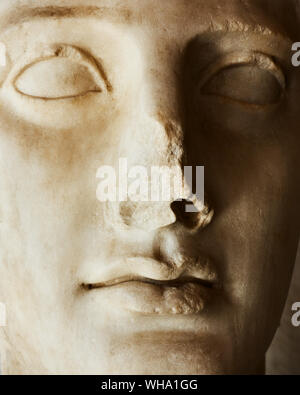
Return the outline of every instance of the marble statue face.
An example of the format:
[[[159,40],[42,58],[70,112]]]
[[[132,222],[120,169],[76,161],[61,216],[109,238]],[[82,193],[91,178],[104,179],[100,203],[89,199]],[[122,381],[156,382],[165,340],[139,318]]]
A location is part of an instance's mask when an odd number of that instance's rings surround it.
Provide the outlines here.
[[[0,0],[0,41],[6,47],[6,65],[0,67],[0,300],[7,308],[7,325],[0,329],[2,368],[3,373],[54,373],[127,374],[254,373],[263,371],[265,355],[278,325],[288,289],[299,238],[300,160],[300,70],[291,65],[291,44],[300,39],[295,2],[283,0],[246,1],[234,0],[44,0]],[[205,166],[205,205],[199,213],[187,213],[174,195],[169,201],[146,202],[100,202],[96,195],[98,167],[104,165],[117,166],[119,158],[127,158],[130,165],[150,166]]]

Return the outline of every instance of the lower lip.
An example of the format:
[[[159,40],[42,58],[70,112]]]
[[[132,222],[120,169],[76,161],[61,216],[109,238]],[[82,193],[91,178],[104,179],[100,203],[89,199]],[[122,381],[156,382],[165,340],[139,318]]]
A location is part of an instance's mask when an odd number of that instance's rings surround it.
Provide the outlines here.
[[[130,281],[107,287],[95,288],[87,292],[94,294],[99,292],[102,298],[109,301],[109,309],[116,309],[121,308],[135,312],[144,314],[167,315],[192,315],[201,313],[204,309],[210,297],[212,290],[198,283],[192,282],[188,282],[175,286],[161,285],[137,281]]]

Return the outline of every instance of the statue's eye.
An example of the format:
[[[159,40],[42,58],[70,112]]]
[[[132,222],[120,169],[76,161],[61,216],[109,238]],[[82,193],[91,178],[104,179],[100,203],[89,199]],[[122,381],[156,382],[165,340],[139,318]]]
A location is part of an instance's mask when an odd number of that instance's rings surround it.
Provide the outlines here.
[[[25,96],[32,98],[48,100],[55,100],[73,98],[91,93],[98,93],[111,88],[104,71],[101,65],[97,63],[93,57],[79,48],[68,45],[59,45],[49,49],[53,54],[49,54],[39,58],[28,64],[24,64],[20,71],[15,74],[12,72],[13,78],[12,82],[16,91]]]
[[[109,58],[100,57],[99,50],[95,56],[87,49],[63,43],[51,44],[37,43],[28,47],[15,61],[0,88],[0,102],[23,119],[32,124],[48,127],[52,130],[57,129],[74,128],[79,125],[106,120],[110,111],[115,109],[114,91],[111,81],[107,73],[105,65]]]
[[[15,81],[15,87],[18,92],[24,95],[36,98],[47,99],[51,100],[70,98],[83,95],[92,92],[101,92],[102,90],[87,66],[74,61],[65,57],[54,57],[49,59],[39,61],[24,69],[18,76]]]
[[[237,64],[226,66],[208,78],[202,86],[201,93],[207,95],[213,95],[233,100],[240,103],[256,105],[266,105],[278,103],[282,96],[285,85],[285,79],[281,71],[272,63],[261,57],[256,57],[253,62],[247,63],[242,62]]]

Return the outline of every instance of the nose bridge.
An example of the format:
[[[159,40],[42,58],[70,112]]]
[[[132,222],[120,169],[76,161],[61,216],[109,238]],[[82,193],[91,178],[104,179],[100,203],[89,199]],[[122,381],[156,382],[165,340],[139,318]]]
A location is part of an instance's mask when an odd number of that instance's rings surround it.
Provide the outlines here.
[[[129,119],[129,129],[124,133],[120,142],[120,152],[131,153],[129,160],[140,160],[143,152],[145,162],[151,162],[155,164],[181,161],[183,136],[178,75],[180,75],[181,59],[181,52],[172,40],[165,40],[165,34],[159,30],[152,32],[151,36],[140,33],[141,38],[133,37],[137,47],[139,63],[138,73],[129,83],[130,88],[128,106],[132,107],[126,110]],[[131,148],[127,146],[130,139]]]
[[[154,47],[152,51],[153,55],[149,63],[145,68],[145,76],[148,83],[148,91],[151,96],[154,109],[163,125],[166,126],[166,131],[168,131],[169,126],[168,122],[182,126],[181,125],[182,121],[180,80],[182,60],[182,55],[177,46],[174,46],[166,40],[160,40],[159,37],[153,43]]]
[[[146,101],[147,105],[143,109],[146,116],[150,120],[149,125],[149,131],[156,140],[156,160],[153,161],[153,165],[158,161],[168,166],[176,166],[182,164],[183,148],[183,123],[181,107],[180,83],[179,79],[181,63],[180,51],[173,45],[171,40],[162,40],[159,35],[154,37],[150,45],[151,49],[147,54],[144,65],[144,80]],[[161,158],[157,157],[160,153]]]

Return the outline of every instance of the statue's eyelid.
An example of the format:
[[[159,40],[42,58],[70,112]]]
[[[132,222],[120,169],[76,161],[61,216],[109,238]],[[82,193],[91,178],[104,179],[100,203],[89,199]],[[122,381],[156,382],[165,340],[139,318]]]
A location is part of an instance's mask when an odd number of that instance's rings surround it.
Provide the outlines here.
[[[215,75],[219,72],[229,67],[247,65],[255,65],[259,68],[263,70],[268,71],[276,78],[283,91],[286,89],[286,77],[280,66],[273,60],[271,56],[258,52],[233,52],[223,56],[212,63],[203,71],[202,71],[198,81],[198,85],[200,89]]]
[[[4,84],[11,84],[17,92],[18,91],[16,84],[17,80],[24,72],[40,62],[57,58],[65,58],[82,65],[86,67],[93,77],[97,85],[102,92],[105,91],[112,92],[112,84],[111,84],[101,61],[97,60],[87,52],[80,48],[70,45],[62,45],[57,45],[44,49],[38,56],[29,56],[31,55],[24,56],[20,62],[14,66],[8,75]]]

